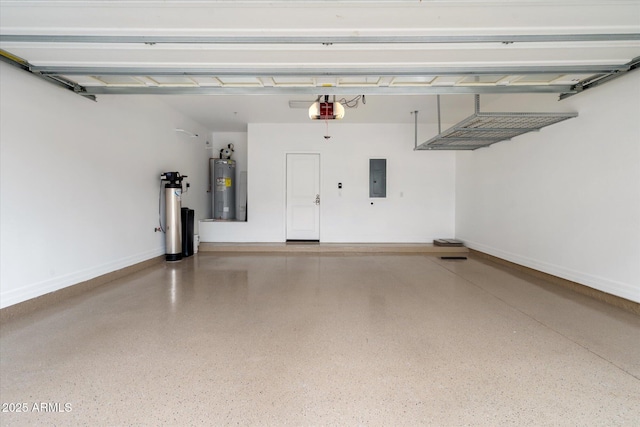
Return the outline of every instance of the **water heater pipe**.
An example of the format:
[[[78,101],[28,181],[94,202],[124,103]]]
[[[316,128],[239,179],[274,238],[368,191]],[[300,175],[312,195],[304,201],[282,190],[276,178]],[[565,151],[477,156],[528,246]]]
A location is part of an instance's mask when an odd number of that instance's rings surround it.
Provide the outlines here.
[[[440,100],[440,95],[437,95],[437,105],[438,123],[438,134],[441,134],[441,119]]]
[[[415,129],[414,144],[414,150],[417,149],[418,130],[418,112],[416,109],[414,112],[414,120],[415,126],[414,124]]]

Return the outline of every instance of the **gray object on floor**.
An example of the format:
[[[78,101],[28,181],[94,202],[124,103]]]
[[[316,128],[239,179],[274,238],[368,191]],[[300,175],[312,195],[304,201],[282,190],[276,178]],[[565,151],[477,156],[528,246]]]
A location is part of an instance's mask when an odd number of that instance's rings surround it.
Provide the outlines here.
[[[455,239],[434,239],[433,243],[435,246],[448,247],[463,247],[464,245],[462,241]]]

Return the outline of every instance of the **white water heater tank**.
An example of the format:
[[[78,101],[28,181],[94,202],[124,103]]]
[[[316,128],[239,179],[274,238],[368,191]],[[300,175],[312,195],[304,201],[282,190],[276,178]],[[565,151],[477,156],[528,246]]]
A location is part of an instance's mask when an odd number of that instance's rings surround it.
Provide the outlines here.
[[[228,159],[211,159],[210,161],[214,163],[211,168],[212,174],[212,211],[214,220],[236,220],[235,203],[235,174],[236,164],[234,160]]]

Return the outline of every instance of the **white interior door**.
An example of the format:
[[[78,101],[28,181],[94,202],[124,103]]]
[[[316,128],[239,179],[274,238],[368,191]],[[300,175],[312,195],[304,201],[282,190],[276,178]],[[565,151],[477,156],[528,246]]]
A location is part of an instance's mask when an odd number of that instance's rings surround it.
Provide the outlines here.
[[[315,240],[319,241],[320,237],[320,154],[287,154],[287,177],[286,218],[287,223],[286,240]]]

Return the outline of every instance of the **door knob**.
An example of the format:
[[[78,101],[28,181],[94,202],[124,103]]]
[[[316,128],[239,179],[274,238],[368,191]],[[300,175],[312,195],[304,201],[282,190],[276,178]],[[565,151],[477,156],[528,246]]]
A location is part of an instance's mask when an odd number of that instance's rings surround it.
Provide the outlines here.
[[[320,198],[319,194],[316,195],[315,204],[318,205],[320,204]]]

